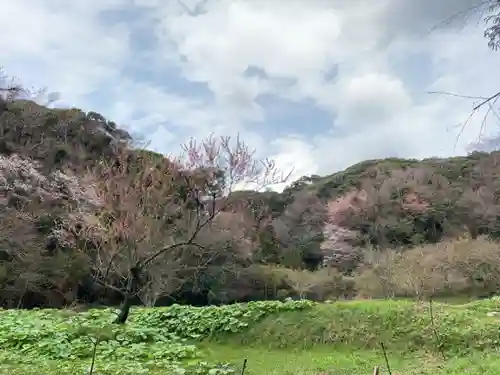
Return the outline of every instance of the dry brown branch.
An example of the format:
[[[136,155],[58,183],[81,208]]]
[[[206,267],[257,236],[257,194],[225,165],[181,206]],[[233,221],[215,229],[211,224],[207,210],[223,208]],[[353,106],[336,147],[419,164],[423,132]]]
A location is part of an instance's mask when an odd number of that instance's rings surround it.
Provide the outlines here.
[[[98,335],[94,338],[93,345],[92,353],[91,364],[89,370],[88,375],[92,375],[94,374],[95,362],[97,354],[97,348],[99,344],[100,340],[100,336]]]
[[[380,342],[380,346],[382,350],[383,354],[387,369],[389,375],[392,375],[392,373],[388,358],[386,349],[384,344],[382,343],[384,342]]]
[[[41,98],[47,91],[44,89],[31,88],[29,89],[25,87],[14,77],[10,77],[6,74],[0,65],[0,99],[8,102],[21,99],[29,100],[33,100],[37,98]]]
[[[469,16],[478,14],[483,15],[485,11],[488,11],[494,3],[498,0],[482,0],[473,5],[456,12],[451,15],[431,28],[428,32],[432,32],[442,27],[447,26],[451,24],[461,18],[465,22]]]
[[[484,0],[478,2],[472,6],[454,14],[439,24],[434,27],[431,31],[444,25],[449,24],[461,17],[465,21],[468,16],[475,15],[479,15],[487,26],[484,32],[484,36],[488,41],[488,46],[493,50],[498,50],[500,47],[500,0]],[[437,94],[451,96],[466,99],[481,100],[474,104],[470,114],[463,124],[461,124],[461,128],[457,136],[455,147],[465,128],[472,118],[480,110],[484,107],[487,107],[482,119],[478,139],[482,136],[488,118],[491,114],[498,120],[500,120],[500,116],[494,106],[500,96],[500,91],[494,94],[486,97],[482,96],[477,96],[463,95],[454,93],[438,91],[433,91],[428,94]]]
[[[436,343],[436,346],[444,361],[445,359],[446,361],[446,355],[444,351],[444,348],[443,343],[439,334],[435,323],[433,307],[433,301],[431,297],[429,300],[429,313],[432,331],[433,331],[433,335]]]

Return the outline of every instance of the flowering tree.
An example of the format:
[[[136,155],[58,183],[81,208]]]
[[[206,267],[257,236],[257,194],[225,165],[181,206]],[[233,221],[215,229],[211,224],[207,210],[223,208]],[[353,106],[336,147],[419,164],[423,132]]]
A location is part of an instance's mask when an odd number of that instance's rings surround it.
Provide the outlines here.
[[[272,161],[255,159],[248,147],[238,139],[234,142],[225,137],[219,138],[210,137],[202,143],[190,142],[184,146],[184,155],[179,158],[168,158],[146,151],[123,149],[115,161],[102,163],[93,173],[100,182],[98,189],[104,208],[99,215],[100,222],[105,229],[106,238],[92,258],[96,281],[105,287],[113,289],[124,297],[116,323],[126,323],[133,297],[144,295],[144,290],[156,285],[154,298],[171,293],[188,281],[192,282],[210,267],[220,271],[251,258],[252,250],[245,232],[225,225],[221,214],[227,207],[234,190],[249,184],[258,191],[268,185],[284,182],[287,177],[278,174]],[[239,204],[237,209],[244,210],[246,205]]]
[[[10,306],[21,306],[31,298],[41,304],[48,303],[64,304],[73,300],[80,280],[88,271],[86,254],[78,251],[79,236],[75,229],[81,226],[88,227],[85,239],[87,242],[100,233],[91,231],[95,210],[100,206],[100,202],[94,191],[92,182],[76,176],[69,171],[57,170],[50,174],[43,174],[41,163],[14,155],[5,156],[0,154],[0,287],[2,291],[2,302]]]

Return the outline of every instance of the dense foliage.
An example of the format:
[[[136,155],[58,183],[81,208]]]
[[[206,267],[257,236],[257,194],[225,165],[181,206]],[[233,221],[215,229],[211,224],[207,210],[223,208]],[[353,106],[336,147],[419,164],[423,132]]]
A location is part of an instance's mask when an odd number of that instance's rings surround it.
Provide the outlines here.
[[[283,302],[260,302],[222,307],[193,308],[175,305],[169,308],[138,309],[133,312],[129,325],[123,326],[111,324],[114,314],[113,309],[91,310],[80,313],[56,310],[8,310],[0,311],[0,319],[2,323],[0,330],[1,361],[5,369],[8,365],[31,364],[37,366],[43,374],[47,368],[69,374],[88,372],[94,356],[95,362],[95,372],[99,374],[145,374],[156,370],[171,374],[208,374],[213,375],[234,373],[232,367],[227,364],[209,364],[200,360],[200,351],[187,340],[200,340],[215,335],[241,332],[254,323],[271,314],[310,308],[313,303],[307,301]]]
[[[343,225],[356,230],[361,234],[363,243],[385,248],[389,247],[410,246],[427,243],[436,243],[445,238],[454,238],[458,235],[469,234],[474,238],[484,234],[496,238],[498,234],[498,218],[499,208],[498,195],[499,187],[497,177],[500,171],[500,152],[475,152],[465,157],[456,157],[444,159],[433,158],[421,160],[399,159],[392,158],[362,162],[333,175],[314,179],[314,181],[301,187],[314,192],[324,199],[337,199],[354,190],[367,192],[366,203],[361,205],[343,220]]]

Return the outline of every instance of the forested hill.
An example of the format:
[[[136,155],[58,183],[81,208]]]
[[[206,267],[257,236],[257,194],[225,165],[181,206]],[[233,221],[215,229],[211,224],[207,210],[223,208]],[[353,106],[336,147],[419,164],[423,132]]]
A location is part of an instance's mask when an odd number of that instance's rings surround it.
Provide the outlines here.
[[[125,296],[136,303],[163,304],[175,301],[201,304],[302,296],[306,293],[309,298],[322,299],[357,294],[351,278],[367,265],[363,251],[368,247],[384,250],[433,243],[466,235],[496,237],[499,232],[498,174],[500,153],[475,153],[466,157],[418,160],[392,159],[364,161],[334,175],[305,177],[292,183],[281,195],[274,192],[236,191],[226,198],[219,195],[227,178],[207,155],[200,157],[200,150],[218,149],[212,139],[201,148],[191,143],[190,161],[169,160],[159,154],[134,148],[129,134],[99,114],[75,109],[50,109],[26,100],[2,99],[0,104],[0,302],[5,306],[63,306],[78,303],[119,303]],[[232,169],[251,173],[243,147],[232,152],[222,138],[222,149],[240,157]]]
[[[341,203],[346,204],[346,200],[354,197],[351,213],[357,213],[341,220],[347,228],[361,231],[364,235],[364,242],[379,246],[413,245],[425,242],[432,242],[467,233],[475,237],[484,233],[496,237],[497,217],[499,210],[497,196],[500,191],[500,182],[498,178],[500,171],[500,152],[496,151],[491,153],[473,152],[467,156],[446,158],[430,158],[422,160],[393,158],[365,161],[354,165],[341,172],[322,177],[318,176],[304,177],[294,183],[283,193],[289,195],[307,192],[312,193],[333,210]]]

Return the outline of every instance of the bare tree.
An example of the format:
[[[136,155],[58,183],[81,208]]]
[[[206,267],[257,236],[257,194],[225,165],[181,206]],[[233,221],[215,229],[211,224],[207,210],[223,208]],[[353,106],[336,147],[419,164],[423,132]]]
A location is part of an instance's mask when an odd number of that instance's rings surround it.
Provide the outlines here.
[[[234,238],[218,220],[219,214],[227,208],[234,190],[248,183],[258,190],[268,185],[283,182],[288,178],[278,174],[273,162],[268,160],[256,160],[246,145],[238,139],[232,143],[230,138],[210,138],[200,144],[193,141],[184,146],[184,156],[174,159],[146,151],[123,150],[115,163],[103,163],[94,173],[101,182],[98,188],[105,209],[101,211],[99,219],[108,234],[93,259],[96,281],[105,287],[110,288],[121,294],[123,299],[117,323],[126,322],[133,299],[153,285],[161,285],[160,289],[156,288],[154,299],[160,294],[167,295],[211,266],[220,270],[248,254],[248,244],[243,237]]]
[[[465,18],[471,15],[480,15],[485,24],[484,36],[488,41],[488,46],[494,51],[500,50],[500,0],[477,0],[476,4],[451,16],[441,23],[446,24],[453,22],[457,18]],[[436,94],[456,97],[468,100],[473,100],[472,109],[467,119],[465,120],[457,137],[457,141],[472,118],[483,110],[483,115],[480,133],[484,130],[489,117],[493,116],[496,121],[500,120],[500,116],[497,105],[500,98],[500,91],[483,96],[473,96],[462,93],[456,93],[437,91],[433,91],[428,94]],[[498,136],[493,140],[485,139],[471,146],[475,149],[480,147],[482,143],[498,143]]]
[[[4,72],[2,68],[0,68],[0,99],[5,101],[9,101],[13,100],[23,93],[24,90],[20,84],[15,82],[15,80],[9,78]]]
[[[24,87],[19,81],[19,80],[13,77],[9,77],[4,71],[4,70],[0,65],[0,103],[23,99],[28,100],[41,100],[47,97],[47,105],[59,99],[58,93],[47,93],[47,89],[41,89],[33,87],[29,88]],[[0,109],[0,115],[1,113],[1,107]]]
[[[305,299],[308,297],[308,293],[316,286],[318,285],[318,274],[311,272],[307,270],[298,270],[294,272],[288,272],[286,275],[286,281],[290,284],[293,289],[298,295],[300,299]]]
[[[487,26],[484,35],[488,40],[488,46],[492,49],[497,51],[500,47],[500,0],[485,0],[483,6],[486,11],[485,13],[484,20]]]

